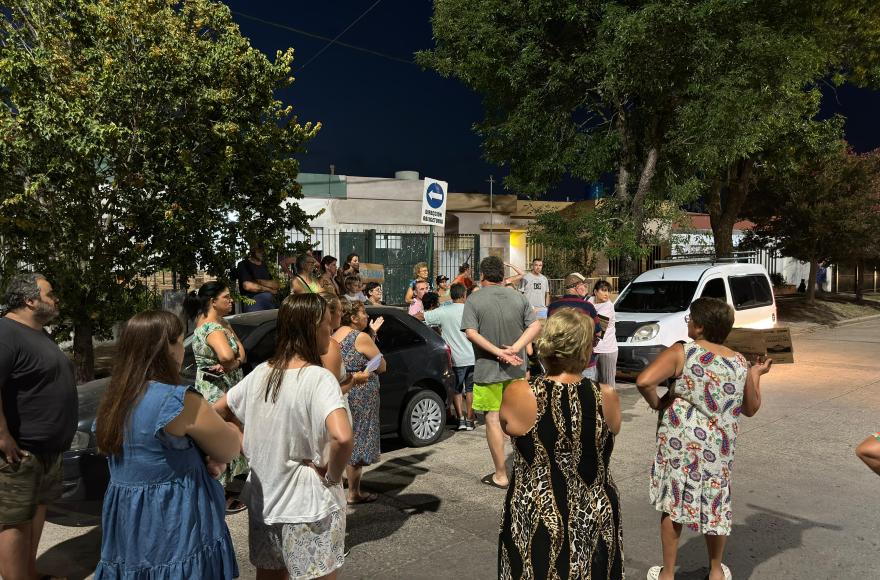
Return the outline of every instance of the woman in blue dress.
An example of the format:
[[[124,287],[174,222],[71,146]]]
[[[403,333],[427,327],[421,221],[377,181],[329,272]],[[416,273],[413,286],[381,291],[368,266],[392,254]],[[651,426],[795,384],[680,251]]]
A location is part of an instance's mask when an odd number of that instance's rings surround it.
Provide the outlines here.
[[[165,311],[146,311],[128,321],[120,337],[117,362],[110,383],[100,403],[96,424],[97,445],[108,458],[111,478],[103,503],[101,557],[95,573],[95,579],[139,579],[164,580],[238,578],[238,569],[229,532],[226,525],[223,487],[210,475],[207,464],[218,474],[241,450],[240,432],[232,425],[225,422],[198,393],[180,384],[179,372],[183,358],[183,327],[178,317]]]

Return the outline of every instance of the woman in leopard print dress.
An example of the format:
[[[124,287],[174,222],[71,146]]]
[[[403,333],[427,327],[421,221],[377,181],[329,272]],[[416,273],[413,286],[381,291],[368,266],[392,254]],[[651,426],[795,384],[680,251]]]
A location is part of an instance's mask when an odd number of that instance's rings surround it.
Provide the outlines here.
[[[618,492],[608,470],[615,434],[620,430],[621,418],[619,398],[612,386],[599,384],[580,375],[589,363],[594,333],[593,321],[575,309],[560,309],[549,318],[535,346],[547,373],[528,382],[515,380],[505,391],[500,412],[502,427],[514,440],[514,465],[503,513],[499,545],[499,578],[563,579],[568,578],[615,580],[624,578],[621,519]]]

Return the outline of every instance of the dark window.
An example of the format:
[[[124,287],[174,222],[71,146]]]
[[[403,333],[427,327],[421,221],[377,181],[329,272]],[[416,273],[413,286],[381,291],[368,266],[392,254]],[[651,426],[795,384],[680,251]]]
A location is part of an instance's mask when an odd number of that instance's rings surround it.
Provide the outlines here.
[[[632,283],[623,293],[615,304],[616,311],[621,312],[679,312],[687,310],[693,298],[697,283],[692,281],[653,281]]]
[[[722,278],[717,278],[708,281],[704,287],[701,297],[706,297],[717,298],[726,302],[727,302],[727,292]]]
[[[771,288],[766,276],[760,274],[743,276],[729,277],[728,281],[730,286],[734,306],[737,310],[741,310],[765,306],[772,305],[773,301],[773,297]]]
[[[425,339],[421,337],[418,333],[407,327],[407,325],[395,317],[391,316],[385,316],[383,326],[379,329],[377,345],[380,350],[383,354],[393,352],[400,349],[425,343]],[[377,317],[371,314],[370,316],[371,320]]]

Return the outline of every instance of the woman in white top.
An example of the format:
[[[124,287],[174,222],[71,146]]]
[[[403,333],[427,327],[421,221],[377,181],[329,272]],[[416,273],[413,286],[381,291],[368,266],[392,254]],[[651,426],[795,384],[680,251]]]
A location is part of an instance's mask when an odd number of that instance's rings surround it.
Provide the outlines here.
[[[592,295],[588,300],[595,308],[601,319],[608,319],[602,340],[594,348],[594,353],[598,355],[597,364],[597,382],[615,387],[616,367],[618,352],[615,325],[616,315],[614,305],[610,298],[611,286],[606,280],[600,280],[595,283]]]
[[[250,463],[251,470],[241,496],[249,508],[249,538],[250,560],[257,568],[257,578],[261,580],[289,578],[334,578],[344,561],[346,499],[340,481],[352,449],[352,434],[350,418],[342,392],[334,374],[321,366],[321,356],[327,352],[330,343],[331,317],[326,301],[317,294],[288,295],[278,311],[276,353],[267,362],[260,365],[218,402],[216,407],[224,416],[243,425],[244,439],[243,450]]]

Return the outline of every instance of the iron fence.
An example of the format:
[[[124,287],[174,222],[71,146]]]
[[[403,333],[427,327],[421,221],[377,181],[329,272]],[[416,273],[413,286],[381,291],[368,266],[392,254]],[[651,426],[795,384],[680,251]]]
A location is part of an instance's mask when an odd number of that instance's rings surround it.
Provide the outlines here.
[[[311,245],[314,251],[322,256],[331,255],[337,258],[340,264],[352,253],[357,254],[362,263],[383,264],[385,279],[383,293],[386,304],[403,304],[407,288],[414,275],[414,269],[417,264],[427,263],[432,284],[437,275],[443,275],[452,280],[459,274],[459,266],[469,262],[474,280],[479,280],[479,269],[480,250],[479,235],[464,234],[458,235],[446,235],[413,228],[402,228],[398,231],[386,231],[374,229],[356,230],[336,229],[316,227],[309,233],[293,232],[288,235],[288,243],[305,242]]]

